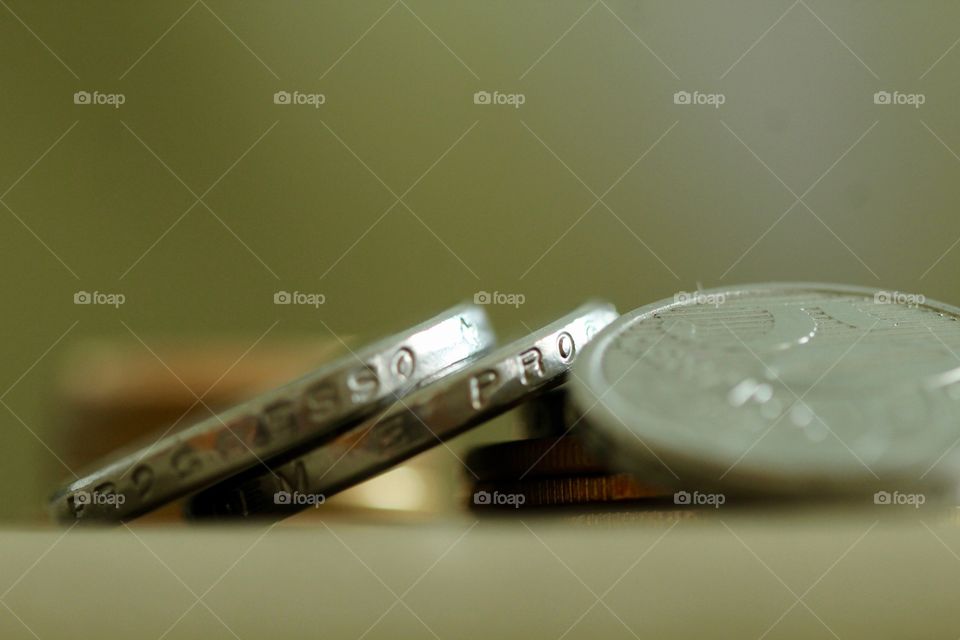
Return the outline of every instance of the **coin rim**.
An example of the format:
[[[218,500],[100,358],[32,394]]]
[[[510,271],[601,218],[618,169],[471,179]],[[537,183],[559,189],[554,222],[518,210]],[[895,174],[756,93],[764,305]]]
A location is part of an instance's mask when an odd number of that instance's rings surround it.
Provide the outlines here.
[[[92,468],[78,477],[61,484],[48,499],[47,510],[55,520],[65,523],[84,521],[99,522],[125,521],[169,504],[246,470],[269,464],[274,459],[309,443],[308,437],[281,445],[273,453],[253,452],[256,459],[218,466],[181,483],[177,490],[155,498],[136,500],[129,509],[117,509],[115,513],[101,512],[79,515],[69,508],[68,499],[80,491],[94,491],[98,484],[110,479],[111,475],[122,469],[131,469],[144,460],[158,458],[177,444],[179,434],[195,428],[215,415],[221,417],[221,422],[229,424],[229,413],[313,377],[318,381],[335,379],[354,367],[404,344],[410,340],[458,317],[470,316],[478,328],[478,344],[467,357],[450,363],[417,383],[427,382],[459,362],[480,357],[496,349],[498,338],[485,307],[474,303],[461,302],[419,321],[368,341],[353,349],[324,361],[306,373],[275,387],[184,427],[182,431],[167,433],[150,445],[125,446],[93,462]],[[341,430],[361,421],[390,403],[391,398],[403,397],[415,389],[415,387],[395,390],[374,401],[355,405],[333,420],[324,421],[323,429],[317,429],[319,437],[332,430]],[[211,433],[219,433],[230,428],[222,424],[211,428]]]
[[[464,456],[464,464],[476,476],[476,481],[518,481],[528,478],[544,478],[570,476],[609,475],[611,471],[602,458],[589,448],[580,436],[570,434],[559,436],[547,436],[509,440],[491,443],[473,448]]]
[[[640,473],[650,465],[666,466],[668,471],[674,472],[668,463],[676,464],[688,478],[702,481],[704,486],[742,487],[758,492],[758,483],[763,483],[759,491],[793,493],[816,486],[834,491],[859,491],[866,487],[885,486],[902,479],[913,485],[943,485],[952,483],[947,456],[931,469],[926,478],[918,479],[911,474],[915,467],[904,468],[888,462],[871,468],[880,480],[861,465],[814,465],[806,474],[792,469],[784,474],[776,459],[764,458],[758,463],[745,456],[732,469],[726,455],[719,456],[709,442],[680,447],[666,430],[646,427],[633,416],[619,396],[610,393],[602,402],[596,401],[611,387],[602,371],[603,357],[611,343],[634,323],[648,318],[655,313],[694,305],[674,299],[665,298],[623,314],[600,332],[587,344],[572,368],[571,381],[571,398],[580,410],[593,415],[584,420],[585,431],[593,432],[604,448],[611,451],[617,465]],[[729,296],[769,291],[787,293],[806,290],[872,296],[887,289],[832,283],[805,282],[766,282],[697,290],[704,295],[725,293]],[[924,297],[924,302],[917,306],[954,315],[960,322],[960,307]],[[653,474],[663,477],[658,468]],[[688,480],[675,479],[678,485]]]
[[[355,466],[352,473],[322,489],[315,484],[307,490],[330,496],[378,475],[420,453],[500,415],[524,402],[533,394],[540,393],[565,379],[571,367],[581,355],[579,349],[570,364],[531,386],[520,381],[523,374],[518,370],[511,372],[509,387],[517,386],[518,394],[506,400],[498,396],[482,408],[473,407],[464,415],[457,414],[446,424],[429,424],[430,420],[419,416],[428,414],[450,401],[450,392],[459,390],[466,382],[487,369],[501,370],[517,366],[518,355],[531,349],[563,332],[573,331],[573,326],[609,317],[603,328],[620,318],[615,305],[604,300],[592,299],[557,319],[479,357],[457,371],[436,380],[406,397],[403,403],[389,407],[344,431],[339,437],[360,433],[362,438],[370,429],[386,420],[412,412],[437,441],[419,450],[408,449],[401,454],[388,451],[385,457],[371,464]],[[331,440],[326,440],[313,449],[275,465],[268,462],[272,472],[264,473],[255,467],[249,472],[226,478],[193,495],[186,503],[187,517],[198,519],[225,517],[220,507],[239,495],[244,502],[242,508],[230,517],[283,517],[298,512],[300,508],[285,508],[268,502],[267,497],[284,488],[273,484],[277,477],[283,478],[286,471],[299,460],[309,460],[331,445]],[[455,406],[468,405],[469,401],[461,399],[452,402]],[[584,344],[588,344],[600,333],[601,329],[589,337]],[[340,464],[341,457],[333,464]]]

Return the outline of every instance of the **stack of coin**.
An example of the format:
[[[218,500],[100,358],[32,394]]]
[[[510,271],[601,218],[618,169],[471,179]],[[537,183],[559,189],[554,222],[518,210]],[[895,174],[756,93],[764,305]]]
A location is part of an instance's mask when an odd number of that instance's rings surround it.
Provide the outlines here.
[[[332,337],[312,336],[262,340],[252,349],[253,338],[242,341],[224,339],[180,340],[146,339],[151,351],[136,341],[117,339],[88,339],[71,349],[61,369],[57,407],[62,407],[58,442],[53,446],[68,468],[78,468],[123,446],[165,429],[189,425],[209,415],[207,406],[214,410],[238,404],[309,372],[320,364],[348,351],[343,345],[353,341],[349,335],[341,335],[342,343]],[[451,490],[447,461],[442,455],[420,456],[397,469],[336,495],[323,509],[310,512],[324,516],[329,510],[364,518],[418,516],[452,508],[457,504]],[[168,507],[152,511],[148,516],[151,522],[183,520],[182,506],[172,502]]]
[[[352,487],[532,399],[561,405],[528,407],[534,438],[478,449],[467,458],[477,480],[472,501],[474,508],[614,504],[672,496],[675,505],[716,508],[727,503],[727,495],[827,497],[873,495],[877,505],[954,488],[960,479],[960,309],[907,294],[836,285],[770,283],[684,294],[640,308],[620,318],[611,305],[593,302],[498,350],[482,307],[465,305],[333,362],[285,386],[108,461],[62,488],[53,499],[51,509],[60,520],[116,521],[138,516],[186,495],[192,517],[282,517],[325,502],[326,497]],[[563,383],[569,373],[570,403],[563,392],[540,397]]]
[[[496,342],[484,310],[471,304],[451,309],[423,323],[357,351],[353,351],[280,388],[258,396],[249,401],[176,432],[169,429],[155,438],[146,438],[142,447],[131,446],[95,466],[93,471],[64,486],[53,498],[50,506],[54,516],[63,521],[114,521],[132,518],[256,466],[272,473],[268,461],[312,447],[316,441],[334,436],[413,389],[489,350]]]
[[[632,495],[613,480],[591,486],[577,476],[586,461],[566,441],[575,436],[597,461],[631,473],[635,486],[656,487],[678,507],[713,509],[736,502],[753,505],[842,499],[865,505],[923,504],[951,497],[960,475],[960,309],[918,295],[841,285],[769,283],[685,294],[642,307],[619,318],[588,344],[570,373],[570,407],[530,407],[527,412],[536,440],[493,446],[471,458],[482,471],[473,500],[474,506],[515,506],[520,500],[541,505],[601,501]],[[491,466],[501,469],[498,477],[489,477]],[[517,474],[516,459],[529,467]],[[569,434],[551,441],[542,435]],[[572,476],[559,477],[566,464]]]
[[[471,451],[466,460],[465,474],[471,485],[468,507],[480,512],[501,507],[513,507],[503,495],[523,495],[524,506],[558,507],[568,505],[604,507],[610,506],[619,511],[629,505],[648,507],[656,505],[670,493],[664,488],[638,482],[632,475],[612,469],[609,460],[588,446],[580,426],[585,417],[570,400],[569,384],[564,384],[531,398],[522,408],[522,428],[527,438],[479,447]]]
[[[677,503],[717,506],[735,498],[845,499],[864,504],[892,504],[904,496],[919,501],[950,494],[960,477],[960,309],[913,294],[843,285],[770,283],[696,292],[651,304],[622,316],[587,346],[571,373],[572,401],[587,416],[580,426],[606,461],[633,472],[645,482],[665,483],[677,490]]]
[[[288,515],[385,470],[470,428],[492,419],[542,391],[560,383],[579,351],[598,331],[616,318],[616,311],[608,304],[590,303],[553,323],[456,370],[445,374],[396,403],[393,407],[326,441],[309,452],[286,461],[265,472],[261,469],[229,479],[198,494],[191,502],[191,515],[198,518],[225,516],[235,517]]]
[[[491,353],[495,340],[483,309],[472,304],[454,308],[416,327],[341,358],[289,384],[174,433],[166,433],[136,449],[119,452],[87,474],[64,486],[51,500],[51,512],[62,521],[123,521],[154,510],[190,494],[189,514],[196,517],[282,517],[325,502],[327,497],[377,475],[423,451],[518,405],[532,395],[560,383],[583,345],[618,316],[611,305],[590,303],[530,335]]]
[[[646,502],[669,495],[665,489],[639,483],[632,475],[613,471],[608,462],[588,449],[577,429],[578,418],[569,405],[566,387],[558,387],[531,400],[524,406],[525,428],[536,437],[492,444],[473,449],[465,459],[466,475],[472,483],[468,507],[477,511],[526,507],[556,507],[568,505],[622,505],[639,501]]]

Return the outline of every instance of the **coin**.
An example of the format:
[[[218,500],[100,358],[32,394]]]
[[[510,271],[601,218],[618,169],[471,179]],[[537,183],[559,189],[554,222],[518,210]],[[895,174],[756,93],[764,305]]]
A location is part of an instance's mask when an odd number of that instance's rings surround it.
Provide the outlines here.
[[[386,405],[391,400],[456,363],[487,351],[496,341],[482,307],[461,304],[421,324],[345,356],[271,392],[170,435],[166,434],[151,444],[100,464],[95,471],[68,484],[51,499],[51,512],[61,521],[86,520],[121,520],[136,516],[292,449],[333,433]]]
[[[513,481],[488,481],[475,483],[471,503],[472,509],[499,508],[512,508],[611,503],[653,498],[662,498],[671,495],[671,491],[641,484],[630,474],[621,473],[608,475],[535,478]]]
[[[522,480],[528,477],[532,478],[548,476],[602,474],[609,473],[609,467],[600,459],[586,449],[578,437],[572,435],[563,437],[535,438],[503,442],[472,449],[466,458],[466,465],[480,481],[493,480]]]
[[[618,467],[678,486],[714,486],[730,492],[827,494],[953,485],[958,476],[954,446],[960,441],[960,309],[917,296],[842,285],[772,283],[698,292],[647,305],[621,317],[585,349],[571,376],[572,399],[587,416],[586,429]]]
[[[268,515],[277,516],[288,515],[309,506],[322,504],[328,496],[371,477],[429,448],[509,409],[541,390],[560,381],[581,349],[596,332],[616,318],[617,313],[611,305],[591,302],[567,316],[446,376],[398,401],[394,406],[324,443],[314,450],[280,465],[265,474],[260,468],[242,477],[229,479],[195,496],[189,506],[190,516],[199,517]]]

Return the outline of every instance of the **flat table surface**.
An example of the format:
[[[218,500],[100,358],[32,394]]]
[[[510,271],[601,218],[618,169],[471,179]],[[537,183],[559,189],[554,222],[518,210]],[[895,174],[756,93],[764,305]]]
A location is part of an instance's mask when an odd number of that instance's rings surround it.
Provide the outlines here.
[[[957,637],[960,633],[960,519],[954,507],[879,507],[868,509],[822,506],[772,510],[724,508],[712,511],[515,513],[477,518],[471,514],[424,520],[322,516],[316,513],[274,524],[198,526],[136,522],[113,528],[4,528],[0,536],[0,638],[174,639],[179,638],[548,638],[715,637],[758,638]]]

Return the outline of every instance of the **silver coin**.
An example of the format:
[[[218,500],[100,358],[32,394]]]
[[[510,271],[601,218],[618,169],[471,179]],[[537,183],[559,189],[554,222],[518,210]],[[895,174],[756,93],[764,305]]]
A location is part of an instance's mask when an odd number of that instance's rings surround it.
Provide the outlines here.
[[[483,308],[461,304],[421,324],[345,356],[282,387],[180,431],[101,463],[96,470],[61,489],[51,500],[50,509],[58,520],[121,520],[136,516],[284,453],[334,433],[385,406],[391,400],[456,363],[488,351],[496,341]]]
[[[960,309],[916,296],[850,286],[771,283],[705,291],[651,304],[621,317],[588,346],[571,372],[572,399],[586,415],[587,430],[618,465],[646,477],[686,486],[711,486],[731,491],[766,493],[854,492],[867,490],[947,487],[957,481],[956,445],[960,442]]]
[[[195,496],[189,508],[193,517],[219,516],[286,515],[323,502],[327,496],[367,479],[403,461],[515,406],[539,391],[560,381],[582,348],[594,334],[617,317],[615,309],[609,304],[592,303],[534,333],[479,359],[398,401],[394,406],[326,442],[311,452],[286,462],[267,474],[258,469],[242,478],[232,478]]]

